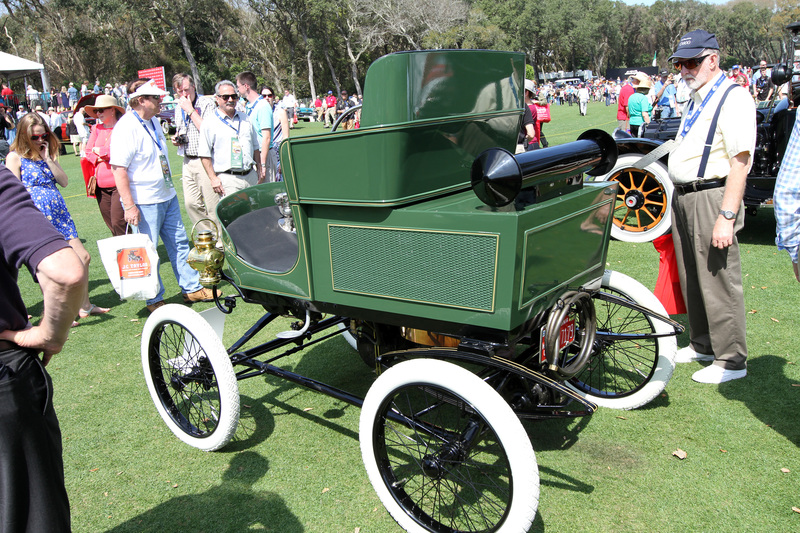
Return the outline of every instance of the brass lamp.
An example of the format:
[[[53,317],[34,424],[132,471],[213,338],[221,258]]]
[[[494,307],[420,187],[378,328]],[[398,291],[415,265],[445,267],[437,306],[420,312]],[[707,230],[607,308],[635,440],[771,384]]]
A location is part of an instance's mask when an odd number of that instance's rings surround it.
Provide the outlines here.
[[[219,283],[221,277],[219,273],[224,263],[224,253],[216,248],[216,244],[217,240],[209,229],[198,232],[194,247],[190,250],[187,260],[189,265],[200,273],[200,283],[205,287],[209,288]]]

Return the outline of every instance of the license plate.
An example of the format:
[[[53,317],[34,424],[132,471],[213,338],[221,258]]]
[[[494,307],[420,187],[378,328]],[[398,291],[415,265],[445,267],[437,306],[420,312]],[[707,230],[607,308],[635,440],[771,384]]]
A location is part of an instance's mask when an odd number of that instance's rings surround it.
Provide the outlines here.
[[[558,346],[559,351],[564,349],[575,341],[575,320],[567,315],[561,325]],[[547,359],[545,347],[545,329],[542,327],[540,335],[540,362],[545,363]]]

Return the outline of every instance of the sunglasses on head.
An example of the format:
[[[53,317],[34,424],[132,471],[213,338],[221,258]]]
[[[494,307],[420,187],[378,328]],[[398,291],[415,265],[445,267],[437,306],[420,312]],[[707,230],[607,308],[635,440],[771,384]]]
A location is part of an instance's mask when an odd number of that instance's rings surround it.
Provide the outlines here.
[[[235,101],[239,99],[239,96],[235,94],[226,94],[222,95],[216,95],[226,101],[229,100],[233,100]]]
[[[46,134],[43,134],[39,135],[30,135],[30,139],[33,141],[46,140],[46,138],[49,136]]]
[[[682,66],[683,66],[690,70],[696,68],[702,64],[703,62],[709,55],[698,57],[675,61],[674,60],[672,64],[676,71],[680,71]]]

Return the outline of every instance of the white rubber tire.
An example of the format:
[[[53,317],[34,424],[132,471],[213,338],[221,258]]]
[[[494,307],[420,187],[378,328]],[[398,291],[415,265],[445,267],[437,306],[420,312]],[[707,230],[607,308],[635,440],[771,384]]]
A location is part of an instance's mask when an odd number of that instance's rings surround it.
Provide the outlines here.
[[[658,160],[642,169],[659,183],[663,190],[665,204],[660,220],[650,228],[635,232],[636,226],[628,226],[632,229],[624,229],[618,225],[616,217],[611,227],[611,235],[615,240],[638,243],[649,242],[665,233],[671,229],[672,208],[671,204],[674,190],[674,186],[669,177],[668,171],[665,165]],[[629,175],[624,174],[626,168],[636,173],[635,180],[639,184],[642,172],[632,167],[644,154],[636,154],[624,154],[620,156],[612,170],[607,174],[590,178],[594,181],[618,181],[622,184],[628,182]],[[625,208],[621,205],[625,203],[620,197],[615,205],[615,214],[621,213]],[[642,214],[643,224],[650,224],[653,220]],[[652,194],[653,189],[648,185],[644,191],[645,195]],[[620,194],[624,196],[626,192],[620,189]]]
[[[674,359],[677,351],[677,338],[673,335],[654,339],[657,351],[657,360],[656,367],[649,381],[637,391],[627,396],[613,397],[606,397],[589,394],[567,381],[565,385],[583,397],[603,407],[626,410],[638,408],[650,402],[662,392],[671,378],[675,367]],[[601,289],[610,290],[654,312],[664,316],[668,315],[662,304],[649,289],[636,280],[622,273],[610,270],[606,270],[603,275]],[[657,333],[674,333],[673,328],[663,321],[655,319],[649,319],[651,329]],[[598,309],[598,328],[602,318]],[[580,379],[580,373],[576,378]]]
[[[146,321],[142,335],[141,350],[143,370],[150,394],[158,412],[170,430],[183,442],[204,451],[213,451],[221,448],[227,444],[235,434],[239,418],[240,403],[237,380],[229,357],[221,341],[207,321],[196,312],[182,305],[168,304],[157,309]],[[150,358],[151,344],[158,341],[152,337],[171,324],[175,324],[193,337],[196,342],[192,347],[206,355],[213,371],[219,396],[219,408],[210,413],[204,412],[204,416],[213,415],[216,420],[216,427],[209,433],[198,436],[189,433],[169,412],[165,402],[171,402],[171,398],[162,399],[161,394],[169,393],[169,382],[166,389],[157,386],[153,376],[155,374],[163,381],[163,366],[166,362],[175,370],[179,364],[190,366],[196,360],[196,356],[186,354],[188,350],[184,340],[183,354],[174,353],[165,355],[156,353],[158,368],[150,368],[156,361]],[[201,405],[204,400],[200,397],[196,405]],[[162,357],[171,357],[167,360],[162,362]]]
[[[385,401],[396,391],[408,385],[422,385],[443,389],[459,397],[477,411],[493,430],[507,457],[513,481],[508,514],[498,531],[520,533],[529,531],[538,506],[539,490],[538,466],[530,440],[522,425],[510,407],[496,391],[475,375],[465,369],[445,361],[428,359],[416,359],[397,364],[382,374],[368,391],[361,412],[359,434],[362,456],[370,481],[387,510],[402,528],[410,532],[430,531],[413,518],[394,498],[385,484],[378,467],[373,440],[373,434]]]

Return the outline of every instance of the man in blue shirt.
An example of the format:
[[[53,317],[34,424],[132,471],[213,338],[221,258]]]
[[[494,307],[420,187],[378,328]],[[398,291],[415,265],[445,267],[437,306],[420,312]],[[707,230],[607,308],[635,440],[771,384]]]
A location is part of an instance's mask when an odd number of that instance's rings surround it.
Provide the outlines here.
[[[256,77],[252,72],[246,71],[239,74],[236,78],[237,89],[240,95],[246,99],[245,112],[255,128],[260,149],[260,163],[261,173],[259,177],[259,184],[265,180],[267,166],[266,161],[272,140],[273,116],[271,105],[257,90],[258,85]]]
[[[78,100],[78,90],[74,86],[74,84],[70,81],[68,89],[69,101],[70,107],[74,108],[74,107]]]
[[[656,82],[654,88],[656,92],[656,104],[661,110],[660,118],[664,119],[676,116],[676,88],[673,82],[672,75],[665,69],[660,72],[660,80]]]

